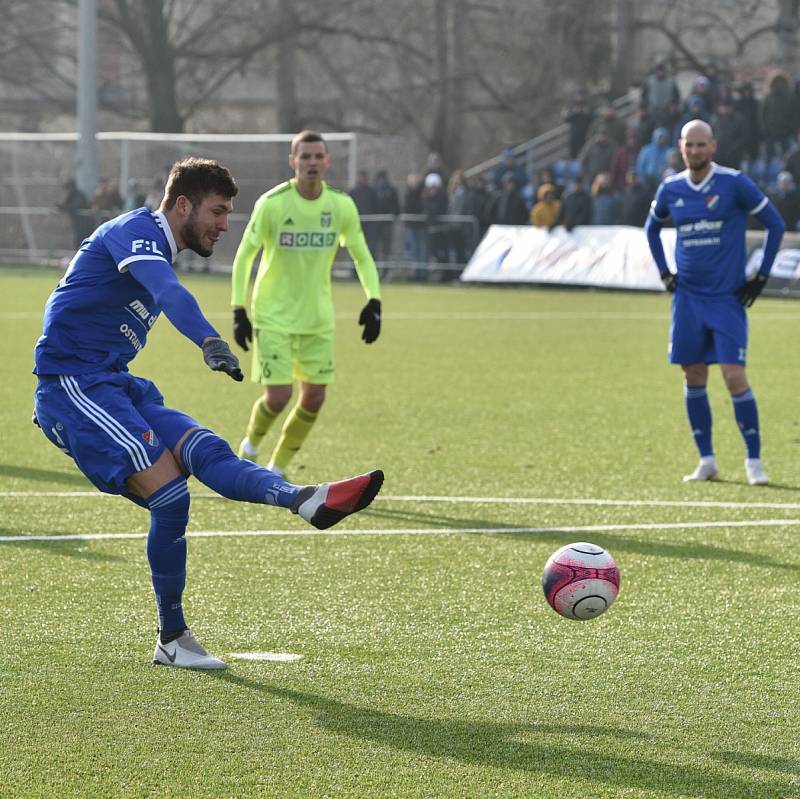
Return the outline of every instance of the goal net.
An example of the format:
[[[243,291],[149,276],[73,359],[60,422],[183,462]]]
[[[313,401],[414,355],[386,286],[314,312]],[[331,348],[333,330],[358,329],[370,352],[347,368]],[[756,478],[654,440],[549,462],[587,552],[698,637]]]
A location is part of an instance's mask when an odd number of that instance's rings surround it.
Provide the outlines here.
[[[218,160],[232,171],[239,187],[228,234],[221,239],[214,256],[215,266],[230,264],[257,196],[292,175],[287,161],[292,134],[169,134],[126,132],[101,132],[96,135],[98,176],[107,179],[124,201],[135,180],[140,196],[156,190],[154,184],[165,177],[174,162],[190,155]],[[7,263],[60,262],[74,253],[74,233],[69,215],[59,208],[65,197],[65,181],[76,176],[77,133],[30,134],[26,133],[0,133],[0,261]],[[381,155],[371,143],[352,133],[324,133],[332,158],[332,166],[326,178],[331,185],[345,190],[354,184],[358,168],[380,168]],[[92,231],[97,220],[87,209],[87,227]]]

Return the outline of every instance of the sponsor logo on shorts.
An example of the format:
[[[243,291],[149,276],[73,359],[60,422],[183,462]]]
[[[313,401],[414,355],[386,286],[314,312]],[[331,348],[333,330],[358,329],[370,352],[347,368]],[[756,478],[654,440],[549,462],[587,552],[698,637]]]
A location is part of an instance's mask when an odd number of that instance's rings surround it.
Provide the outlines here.
[[[157,446],[158,440],[153,430],[152,429],[142,433],[142,437],[147,444],[153,447]]]
[[[66,451],[66,445],[64,441],[59,434],[58,430],[63,430],[63,425],[60,424],[62,423],[58,423],[50,429],[57,443],[57,446]]]

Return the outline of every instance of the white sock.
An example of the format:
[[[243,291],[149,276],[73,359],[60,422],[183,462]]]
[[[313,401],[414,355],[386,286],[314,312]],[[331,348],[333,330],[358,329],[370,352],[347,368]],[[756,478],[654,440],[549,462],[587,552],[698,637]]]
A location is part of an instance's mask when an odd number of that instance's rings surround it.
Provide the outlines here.
[[[244,453],[250,456],[254,456],[258,454],[258,447],[252,446],[248,438],[245,438],[242,442],[242,449]]]

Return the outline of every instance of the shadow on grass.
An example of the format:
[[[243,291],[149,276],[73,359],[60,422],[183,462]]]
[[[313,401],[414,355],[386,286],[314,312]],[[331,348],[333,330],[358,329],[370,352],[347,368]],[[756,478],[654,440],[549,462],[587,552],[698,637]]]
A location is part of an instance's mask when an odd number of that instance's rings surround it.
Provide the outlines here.
[[[648,758],[642,754],[642,747],[650,738],[642,733],[622,728],[576,724],[507,724],[490,721],[468,721],[455,718],[433,719],[395,714],[358,706],[309,693],[258,682],[227,672],[216,672],[215,678],[306,707],[315,714],[314,723],[334,734],[435,758],[449,758],[465,764],[546,774],[583,782],[588,778],[613,785],[650,791],[659,796],[691,795],[696,796],[723,796],[727,799],[775,796],[789,787],[789,782],[771,779],[760,781],[728,774],[714,774],[686,763],[674,764]],[[603,738],[631,741],[620,746],[632,755],[628,757],[594,751],[568,742],[569,736],[587,736],[596,743]],[[563,743],[553,738],[564,735]]]
[[[489,533],[501,537],[509,537],[534,540],[538,542],[549,541],[559,546],[589,537],[592,542],[609,549],[612,553],[620,551],[652,556],[685,559],[724,561],[768,568],[777,568],[795,571],[800,570],[800,565],[776,560],[756,552],[747,552],[706,544],[678,541],[672,542],[645,540],[632,536],[615,533],[590,532],[582,533],[554,528],[534,533],[524,531],[531,525],[520,525],[494,520],[457,517],[423,511],[399,510],[373,506],[360,513],[374,517],[414,523],[434,528],[440,524],[455,529],[485,528],[490,530],[499,526],[511,532]],[[521,532],[512,532],[516,528]]]
[[[129,558],[100,551],[90,545],[94,542],[69,540],[61,542],[54,539],[45,540],[11,541],[5,542],[0,540],[1,553],[5,547],[15,547],[41,551],[47,553],[89,561],[106,562],[119,562],[129,560]],[[0,539],[6,535],[19,535],[17,531],[0,528]],[[48,535],[70,534],[69,531],[48,531]]]
[[[786,562],[773,559],[757,552],[743,551],[707,544],[679,541],[672,542],[645,540],[631,536],[614,533],[593,532],[579,533],[554,529],[545,533],[498,533],[497,536],[512,536],[516,538],[527,538],[538,541],[550,541],[558,547],[579,540],[589,540],[593,543],[607,549],[613,554],[625,552],[641,555],[679,559],[712,560],[769,568],[776,568],[794,571],[800,570],[800,564]]]
[[[0,464],[0,477],[12,477],[47,482],[52,482],[89,489],[93,488],[92,484],[79,472],[66,472],[7,464]]]
[[[502,523],[492,520],[475,519],[474,517],[466,518],[434,513],[427,511],[396,510],[379,506],[372,505],[365,510],[360,512],[360,515],[415,523],[433,527],[444,525],[456,529],[484,528],[489,529],[498,527],[524,529],[530,525],[521,525]]]
[[[731,751],[724,751],[720,752],[712,752],[711,757],[720,762],[760,769],[768,769],[786,772],[796,777],[800,774],[800,764],[799,760],[752,753],[746,753]]]
[[[800,494],[800,486],[797,485],[783,484],[771,482],[766,486],[762,486],[757,488],[758,493],[764,492],[765,495],[772,491],[787,491]],[[715,483],[720,485],[739,486],[745,487],[749,490],[754,490],[745,479],[734,479],[718,478]],[[766,497],[761,495],[757,501],[763,501]]]

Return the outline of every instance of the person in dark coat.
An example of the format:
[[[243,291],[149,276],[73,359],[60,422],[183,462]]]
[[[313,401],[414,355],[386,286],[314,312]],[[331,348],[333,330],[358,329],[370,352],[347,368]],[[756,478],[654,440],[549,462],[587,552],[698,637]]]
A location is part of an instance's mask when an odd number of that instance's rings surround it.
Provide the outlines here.
[[[74,179],[69,178],[63,186],[65,192],[64,197],[57,207],[68,215],[73,233],[73,249],[79,249],[84,239],[90,235],[94,227],[90,201],[77,185]]]
[[[529,213],[513,173],[506,173],[502,182],[502,189],[496,200],[494,218],[494,223],[504,225],[527,225],[529,221]]]
[[[584,187],[582,178],[578,176],[573,179],[569,189],[562,199],[561,212],[555,225],[563,225],[568,233],[575,227],[581,225],[589,225],[591,221],[591,197]]]

